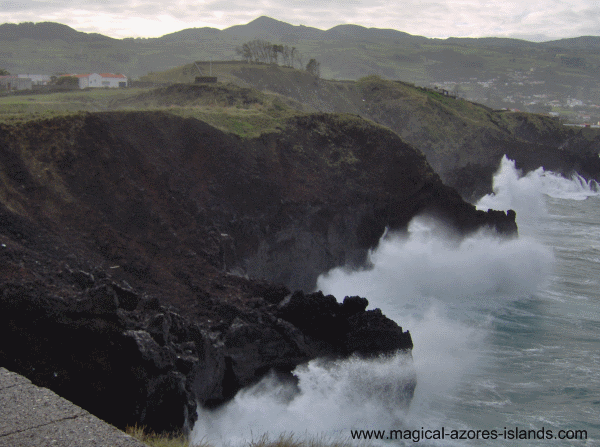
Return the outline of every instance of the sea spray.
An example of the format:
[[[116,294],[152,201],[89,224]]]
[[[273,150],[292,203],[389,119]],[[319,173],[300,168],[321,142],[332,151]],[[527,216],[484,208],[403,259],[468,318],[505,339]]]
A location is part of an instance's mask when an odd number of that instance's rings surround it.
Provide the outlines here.
[[[453,411],[454,397],[460,387],[486,365],[486,338],[495,315],[508,302],[532,295],[551,270],[553,256],[549,249],[529,238],[516,238],[508,239],[483,231],[462,239],[449,238],[443,233],[436,230],[436,223],[428,219],[415,218],[410,224],[407,235],[388,233],[370,255],[371,268],[359,272],[338,268],[319,278],[318,287],[327,293],[342,297],[351,293],[368,297],[371,307],[379,307],[389,317],[411,331],[414,344],[413,355],[418,385],[409,411],[405,416],[404,423],[410,425],[427,423],[431,426],[440,426]]]
[[[385,235],[370,256],[370,267],[359,271],[337,268],[318,278],[318,288],[341,299],[346,295],[360,295],[369,298],[371,308],[380,307],[385,314],[410,331],[415,345],[412,365],[405,356],[367,361],[355,359],[331,363],[316,360],[296,370],[297,384],[282,382],[275,376],[269,376],[256,386],[243,390],[228,404],[216,410],[199,409],[199,419],[194,430],[195,440],[215,440],[231,445],[261,437],[265,432],[274,438],[280,433],[292,433],[302,438],[322,435],[348,437],[350,428],[366,429],[472,428],[493,428],[490,424],[503,420],[497,410],[515,405],[506,393],[500,392],[496,377],[488,377],[488,372],[501,368],[502,358],[498,357],[498,348],[490,344],[492,338],[527,329],[520,320],[534,317],[525,311],[539,304],[534,295],[552,272],[554,257],[552,251],[521,230],[525,227],[537,225],[549,217],[544,196],[581,200],[598,194],[598,186],[577,176],[567,179],[541,169],[523,175],[516,170],[513,162],[505,157],[494,179],[494,194],[484,197],[477,206],[481,209],[516,209],[520,230],[519,238],[503,239],[485,230],[461,239],[450,235],[429,219],[417,218],[412,221],[406,233]],[[401,395],[402,384],[416,372],[418,381],[415,394],[409,408],[395,403],[384,390],[396,390],[391,396]]]
[[[467,306],[481,307],[489,296],[494,296],[493,301],[486,303],[490,306],[498,305],[497,294],[509,297],[534,292],[540,280],[548,271],[549,251],[541,245],[528,238],[508,239],[483,231],[459,240],[445,237],[435,230],[436,223],[427,219],[415,218],[408,226],[408,235],[388,233],[380,242],[378,247],[369,256],[370,269],[356,271],[337,267],[319,278],[317,288],[338,297],[342,297],[351,293],[366,296],[373,307],[380,307],[392,319],[398,306],[414,306],[425,301],[438,301],[450,304],[465,300]]]
[[[494,175],[492,185],[493,193],[482,197],[476,205],[478,209],[485,210],[489,209],[504,210],[512,209],[516,211],[518,224],[534,223],[541,217],[547,214],[544,195],[556,198],[575,200],[583,200],[591,196],[596,196],[600,194],[600,187],[595,180],[586,180],[575,172],[569,179],[550,171],[546,171],[541,167],[524,175],[521,171],[516,169],[514,160],[510,160],[506,155],[502,159],[499,169]]]

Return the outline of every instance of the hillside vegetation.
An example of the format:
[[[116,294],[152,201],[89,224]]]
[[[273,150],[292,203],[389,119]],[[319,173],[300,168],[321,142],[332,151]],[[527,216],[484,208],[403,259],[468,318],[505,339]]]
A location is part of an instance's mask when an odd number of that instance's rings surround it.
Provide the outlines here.
[[[305,107],[290,99],[272,94],[267,94],[251,88],[219,83],[220,84],[178,84],[151,89],[145,88],[134,88],[117,90],[109,89],[92,89],[84,91],[31,95],[13,95],[0,98],[0,121],[8,124],[80,114],[84,112],[129,111],[162,111],[174,115],[198,119],[208,123],[221,130],[243,137],[256,136],[264,132],[275,131],[281,127],[287,118],[297,115]]]

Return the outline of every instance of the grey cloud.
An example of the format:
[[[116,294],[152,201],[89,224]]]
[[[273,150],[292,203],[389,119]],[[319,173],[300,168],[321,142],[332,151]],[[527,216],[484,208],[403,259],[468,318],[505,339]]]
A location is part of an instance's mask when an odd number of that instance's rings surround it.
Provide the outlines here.
[[[28,0],[30,1],[8,1],[0,2],[0,11],[8,11],[12,12],[17,11],[27,12],[44,11],[56,9],[60,9],[72,6],[73,2],[69,1],[46,2],[34,1]]]
[[[344,23],[354,23],[369,27],[392,28],[411,33],[434,37],[463,36],[484,36],[541,35],[566,37],[584,34],[597,34],[600,21],[600,4],[583,0],[535,0],[508,2],[465,0],[458,2],[451,0],[406,0],[399,2],[384,0],[325,0],[315,1],[289,0],[285,2],[272,0],[258,0],[250,3],[246,0],[205,0],[173,0],[169,2],[122,0],[93,0],[84,2],[72,0],[44,1],[25,0],[16,1],[4,0],[0,4],[6,22],[55,20],[73,26],[84,23],[86,28],[96,27],[95,32],[127,29],[129,25],[138,27],[130,31],[135,35],[148,36],[147,30],[164,30],[166,26],[173,27],[169,32],[195,26],[212,26],[221,28],[246,23],[264,14],[296,25],[300,24],[325,29]]]
[[[3,11],[15,11],[27,9],[27,4],[24,2],[18,2],[8,1],[6,2],[0,2],[0,10]]]

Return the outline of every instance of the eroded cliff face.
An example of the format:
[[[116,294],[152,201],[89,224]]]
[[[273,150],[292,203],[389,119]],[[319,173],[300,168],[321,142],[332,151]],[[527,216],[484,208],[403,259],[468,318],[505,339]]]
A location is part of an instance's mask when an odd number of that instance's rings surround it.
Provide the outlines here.
[[[517,168],[527,172],[541,167],[569,176],[575,171],[587,179],[600,180],[600,137],[588,138],[548,116],[490,109],[482,105],[445,96],[439,91],[424,89],[399,81],[386,80],[372,75],[355,82],[318,80],[304,72],[284,70],[278,67],[260,68],[246,66],[232,73],[247,84],[263,91],[275,92],[303,104],[304,109],[327,112],[344,112],[356,114],[386,126],[426,156],[428,162],[445,183],[457,189],[463,198],[474,203],[484,195],[492,192],[492,179],[504,155],[515,161]]]
[[[576,172],[588,179],[600,179],[600,162],[597,155],[600,149],[599,140],[588,140],[558,120],[547,116],[501,110],[492,110],[482,105],[459,99],[448,98],[436,92],[417,89],[402,83],[396,83],[375,78],[367,78],[361,85],[361,93],[365,101],[360,114],[388,127],[398,134],[405,141],[422,152],[430,164],[446,184],[456,188],[463,197],[473,203],[492,191],[492,179],[504,155],[515,161],[517,168],[527,172],[541,167],[568,176]]]
[[[195,401],[214,406],[274,368],[285,373],[309,359],[324,356],[370,355],[412,349],[410,334],[375,311],[365,311],[366,302],[354,297],[342,305],[320,294],[290,293],[297,289],[311,291],[319,274],[338,265],[360,265],[386,228],[401,229],[418,213],[432,213],[463,234],[486,226],[508,235],[517,232],[513,213],[477,211],[441,182],[422,156],[390,131],[353,116],[320,114],[294,118],[279,132],[245,140],[226,135],[202,122],[162,113],[95,113],[0,128],[0,214],[1,364],[45,385],[118,426],[141,423],[159,430],[176,428],[193,419]]]

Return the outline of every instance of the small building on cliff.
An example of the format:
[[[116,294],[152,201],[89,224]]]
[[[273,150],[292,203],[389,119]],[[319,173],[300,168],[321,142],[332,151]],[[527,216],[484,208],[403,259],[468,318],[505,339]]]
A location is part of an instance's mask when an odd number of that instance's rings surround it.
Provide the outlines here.
[[[102,73],[91,73],[89,74],[77,74],[69,75],[78,78],[79,82],[79,86],[81,89],[90,88],[113,88],[128,87],[128,79],[124,74]]]
[[[52,80],[50,75],[38,74],[18,74],[17,76],[20,78],[25,79],[29,78],[31,81],[33,86],[48,85],[51,81]]]

